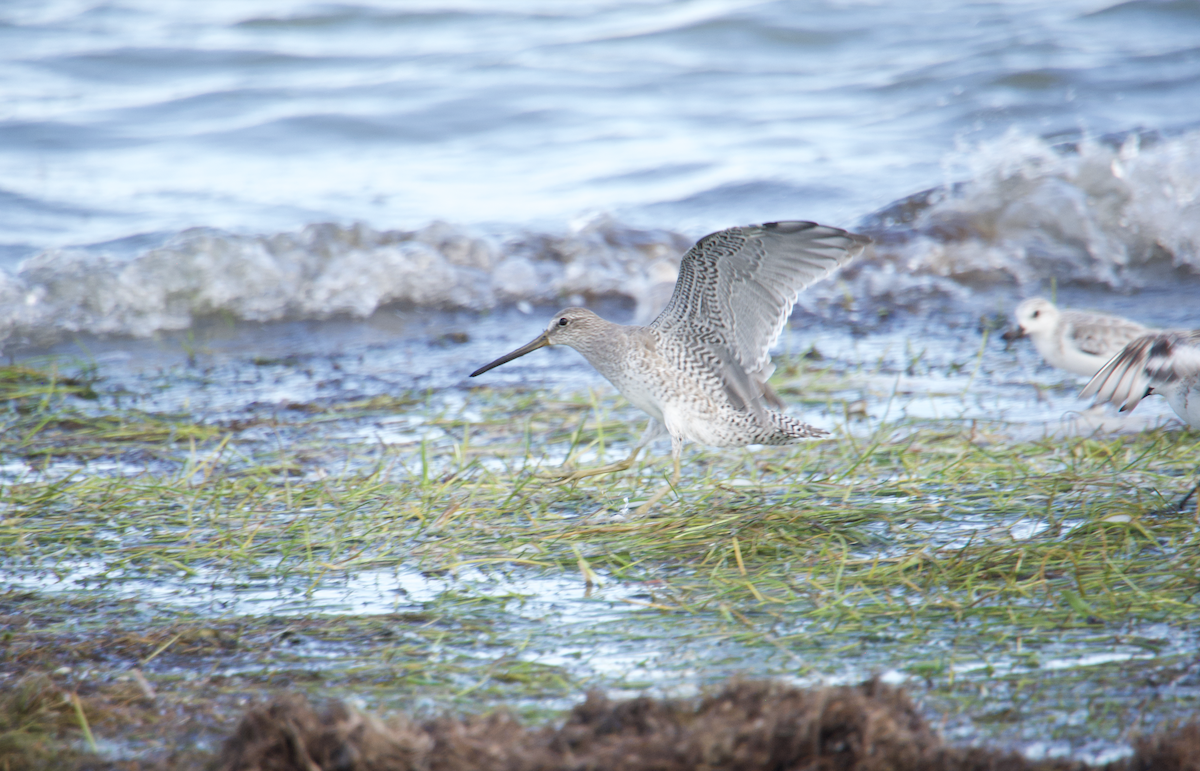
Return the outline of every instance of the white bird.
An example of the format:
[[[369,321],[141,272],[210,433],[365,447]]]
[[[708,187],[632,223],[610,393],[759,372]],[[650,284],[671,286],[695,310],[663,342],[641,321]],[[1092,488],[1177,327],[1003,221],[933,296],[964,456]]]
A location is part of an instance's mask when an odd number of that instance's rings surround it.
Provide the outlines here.
[[[1015,314],[1017,326],[1004,333],[1003,339],[1009,341],[1028,336],[1043,359],[1051,366],[1081,375],[1092,376],[1116,353],[1132,340],[1154,330],[1132,321],[1117,316],[1089,311],[1061,310],[1044,298],[1030,298],[1018,305]]]
[[[1128,344],[1105,364],[1082,390],[1081,397],[1096,396],[1096,403],[1112,403],[1122,411],[1132,410],[1146,396],[1152,393],[1163,395],[1181,419],[1192,427],[1200,428],[1200,330],[1152,332],[1137,338]]]
[[[471,378],[547,345],[566,345],[576,349],[633,404],[652,416],[646,433],[627,459],[598,468],[560,474],[568,480],[630,468],[641,448],[665,429],[672,439],[673,485],[679,483],[681,450],[686,440],[723,448],[751,444],[787,444],[827,433],[767,406],[784,406],[766,381],[773,371],[769,350],[780,335],[800,291],[852,259],[871,239],[811,222],[789,221],[726,229],[702,238],[683,256],[673,294],[662,313],[647,326],[614,324],[583,308],[568,308],[559,312],[533,341],[474,371]],[[654,495],[638,512],[643,513],[669,491],[670,485]]]
[[[1095,395],[1097,403],[1112,403],[1122,411],[1132,411],[1144,397],[1152,393],[1163,395],[1180,418],[1193,428],[1200,428],[1200,330],[1154,332],[1135,339],[1104,365],[1082,390],[1081,399]],[[1188,501],[1200,488],[1200,482],[1175,507],[1182,512]]]

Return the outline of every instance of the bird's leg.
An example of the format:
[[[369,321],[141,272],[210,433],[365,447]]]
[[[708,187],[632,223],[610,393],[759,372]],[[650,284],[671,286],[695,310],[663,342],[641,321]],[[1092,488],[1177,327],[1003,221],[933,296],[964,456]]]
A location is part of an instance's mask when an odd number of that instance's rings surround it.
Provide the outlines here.
[[[574,470],[566,469],[540,472],[537,476],[542,479],[551,480],[553,484],[560,484],[584,478],[626,470],[632,467],[640,451],[648,444],[664,432],[664,426],[657,420],[652,418],[641,438],[628,457],[620,461],[594,468]]]
[[[1200,481],[1198,481],[1196,485],[1191,489],[1177,505],[1176,509],[1179,513],[1183,513],[1188,502],[1200,489]]]
[[[622,460],[602,466],[576,470],[566,469],[561,469],[554,471],[544,471],[537,474],[539,478],[551,481],[552,484],[560,484],[584,478],[622,471],[632,467],[642,447],[638,446],[634,448],[630,455]]]
[[[644,516],[672,490],[678,487],[681,476],[681,456],[683,444],[683,440],[672,435],[672,448],[673,472],[670,482],[658,490],[634,512],[634,516]]]

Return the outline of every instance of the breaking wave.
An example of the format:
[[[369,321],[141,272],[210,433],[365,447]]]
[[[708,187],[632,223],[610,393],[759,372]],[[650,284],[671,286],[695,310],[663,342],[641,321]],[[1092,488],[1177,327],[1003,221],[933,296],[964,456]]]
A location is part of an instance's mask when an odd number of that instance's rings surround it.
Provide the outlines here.
[[[415,231],[379,231],[363,225],[316,224],[297,232],[263,236],[239,236],[207,229],[186,230],[163,246],[126,258],[80,250],[49,250],[24,261],[14,275],[0,274],[0,342],[44,345],[71,333],[144,336],[163,330],[187,329],[197,318],[220,316],[254,322],[368,316],[383,306],[480,310],[515,302],[549,302],[570,296],[583,300],[606,295],[653,296],[652,282],[672,281],[688,239],[673,233],[629,229],[600,217],[564,235],[529,234],[500,241],[440,222]]]
[[[872,284],[885,291],[879,272],[898,277],[900,284],[952,292],[1005,283],[1026,292],[1052,279],[1058,283],[1131,291],[1187,276],[1200,276],[1200,131],[1168,139],[1152,134],[1060,144],[1014,132],[998,140],[962,151],[948,164],[960,182],[916,194],[869,217],[862,228],[878,240],[875,256],[863,272],[873,274]]]
[[[440,222],[414,231],[377,230],[365,225],[314,224],[296,232],[247,237],[208,229],[185,230],[164,245],[127,257],[90,249],[45,251],[26,260],[12,273],[0,273],[0,343],[45,344],[75,333],[140,336],[186,328],[200,317],[224,316],[247,321],[365,317],[386,306],[481,310],[512,303],[584,302],[602,296],[622,296],[637,303],[639,320],[647,320],[665,300],[681,256],[694,238],[663,230],[639,230],[599,215],[557,234],[522,233],[503,238]],[[843,275],[857,296],[900,306],[935,297],[969,299],[974,291],[1003,285],[1025,294],[1046,281],[1127,291],[1200,274],[1200,131],[1173,137],[1134,134],[1114,140],[1086,140],[1067,145],[1016,133],[990,143],[962,150],[947,162],[947,177],[964,180],[910,196],[866,218],[858,228],[874,237],[877,244]],[[808,308],[845,290],[827,282],[802,296]]]

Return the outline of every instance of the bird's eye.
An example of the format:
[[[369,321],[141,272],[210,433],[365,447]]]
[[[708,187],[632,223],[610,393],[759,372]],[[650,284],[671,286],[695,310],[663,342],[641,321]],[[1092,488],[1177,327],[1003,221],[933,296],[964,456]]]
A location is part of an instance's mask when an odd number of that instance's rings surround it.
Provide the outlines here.
[[[559,323],[558,321],[558,326],[566,326],[568,323],[568,319],[564,317],[565,318],[560,318]]]
[[[1038,318],[1040,314],[1040,310],[1035,310],[1032,315],[1033,318]]]

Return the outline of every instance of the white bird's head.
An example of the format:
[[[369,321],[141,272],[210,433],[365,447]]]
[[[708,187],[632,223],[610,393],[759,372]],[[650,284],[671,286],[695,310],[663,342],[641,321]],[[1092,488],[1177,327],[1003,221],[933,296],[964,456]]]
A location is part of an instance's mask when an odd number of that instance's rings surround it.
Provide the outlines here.
[[[1032,298],[1024,301],[1017,306],[1015,313],[1016,327],[1006,332],[1003,336],[1005,340],[1013,340],[1021,337],[1030,336],[1036,338],[1052,333],[1057,327],[1061,313],[1054,304],[1043,298]]]

